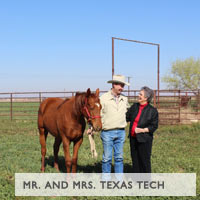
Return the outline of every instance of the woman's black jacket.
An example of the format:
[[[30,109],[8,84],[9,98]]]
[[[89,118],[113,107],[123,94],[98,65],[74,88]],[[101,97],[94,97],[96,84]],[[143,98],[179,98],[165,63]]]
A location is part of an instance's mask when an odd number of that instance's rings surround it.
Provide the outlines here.
[[[141,113],[139,121],[137,127],[140,128],[148,128],[149,130],[149,132],[136,134],[136,139],[137,137],[138,142],[146,142],[149,137],[153,137],[153,133],[158,127],[158,110],[149,104],[146,106],[145,106]],[[132,130],[133,123],[139,111],[139,108],[140,104],[138,103],[134,103],[129,109],[126,114],[126,121],[131,123],[130,124],[129,133],[129,138],[131,134],[131,128]]]

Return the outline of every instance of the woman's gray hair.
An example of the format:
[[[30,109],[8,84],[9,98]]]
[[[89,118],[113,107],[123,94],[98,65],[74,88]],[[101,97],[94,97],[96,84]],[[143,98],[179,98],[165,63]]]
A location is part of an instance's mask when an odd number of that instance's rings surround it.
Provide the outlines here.
[[[144,95],[147,99],[147,102],[150,103],[154,95],[154,94],[153,90],[146,86],[145,86],[140,89],[143,91],[144,91]]]

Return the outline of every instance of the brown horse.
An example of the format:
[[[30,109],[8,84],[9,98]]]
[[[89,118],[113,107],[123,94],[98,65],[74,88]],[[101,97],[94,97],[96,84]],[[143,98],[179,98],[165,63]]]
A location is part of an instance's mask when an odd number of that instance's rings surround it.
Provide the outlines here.
[[[72,173],[76,173],[77,165],[78,151],[81,144],[83,140],[83,134],[85,129],[86,123],[84,117],[93,126],[94,131],[100,131],[102,127],[101,118],[100,116],[101,106],[99,98],[99,89],[96,90],[96,93],[91,93],[89,88],[86,93],[77,93],[76,96],[69,99],[63,100],[59,98],[48,98],[43,101],[40,106],[38,113],[38,127],[40,135],[41,152],[42,156],[41,167],[41,171],[44,172],[45,168],[46,141],[46,139],[49,131],[55,138],[54,146],[54,167],[59,171],[58,164],[58,156],[59,148],[62,141],[63,145],[67,173],[71,173],[71,166],[72,168]],[[73,150],[73,155],[72,160],[70,154],[70,144],[73,140],[74,145]]]

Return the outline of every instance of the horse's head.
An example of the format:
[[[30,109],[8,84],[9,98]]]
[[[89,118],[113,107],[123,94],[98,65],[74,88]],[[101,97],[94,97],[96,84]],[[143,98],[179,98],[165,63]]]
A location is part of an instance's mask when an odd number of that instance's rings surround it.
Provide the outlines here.
[[[88,122],[91,124],[95,131],[100,131],[102,129],[101,116],[101,106],[99,96],[99,89],[96,90],[96,93],[91,93],[89,87],[86,93],[84,105],[83,111],[83,115],[87,118]]]

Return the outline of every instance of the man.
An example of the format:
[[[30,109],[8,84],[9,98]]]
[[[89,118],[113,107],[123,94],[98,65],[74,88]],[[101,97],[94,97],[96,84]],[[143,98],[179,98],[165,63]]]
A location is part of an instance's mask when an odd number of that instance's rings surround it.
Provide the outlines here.
[[[121,94],[123,90],[125,85],[129,85],[129,83],[125,82],[125,76],[119,75],[113,75],[113,79],[107,82],[112,84],[112,89],[104,94],[100,97],[100,101],[102,106],[101,114],[102,120],[102,128],[101,137],[103,145],[103,150],[102,169],[102,173],[111,173],[112,154],[114,148],[114,169],[115,173],[123,173],[123,146],[125,139],[125,128],[127,124],[126,121],[126,112],[129,107],[128,98]]]

